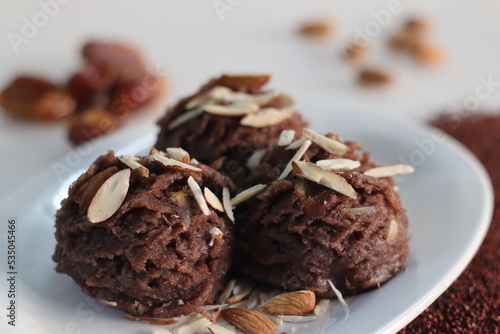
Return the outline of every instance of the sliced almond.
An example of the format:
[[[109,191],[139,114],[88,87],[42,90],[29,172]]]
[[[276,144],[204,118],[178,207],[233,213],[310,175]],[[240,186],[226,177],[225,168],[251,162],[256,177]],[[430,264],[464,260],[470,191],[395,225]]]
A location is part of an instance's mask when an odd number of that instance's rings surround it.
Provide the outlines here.
[[[302,146],[307,139],[303,137],[291,143],[287,146],[285,148],[286,150],[297,149]]]
[[[118,304],[114,301],[103,300],[99,300],[100,303],[106,306],[112,307],[116,307],[117,305]]]
[[[112,166],[96,174],[89,179],[77,190],[73,196],[73,200],[78,204],[80,209],[80,213],[85,214],[87,211],[89,206],[95,195],[104,182],[108,179],[119,170],[117,166]]]
[[[313,311],[314,315],[318,316],[319,317],[323,316],[326,312],[330,304],[330,300],[328,299],[321,299],[316,305]]]
[[[236,332],[232,330],[222,326],[215,324],[208,326],[209,331],[213,334],[236,334]]]
[[[296,291],[294,292],[284,293],[275,297],[271,299],[265,304],[260,307],[265,313],[273,315],[303,315],[309,313],[314,310],[315,306],[316,300],[314,292],[310,291]]]
[[[224,320],[225,320],[232,325],[238,330],[246,334],[276,334],[277,329],[271,320],[262,314],[256,311],[240,308],[229,308],[221,310],[221,314]]]
[[[179,318],[176,317],[172,318],[163,318],[145,317],[126,315],[122,318],[129,320],[138,322],[142,322],[154,325],[168,325],[175,324],[179,322]]]
[[[124,155],[120,156],[118,156],[118,159],[126,165],[132,169],[137,169],[140,173],[142,176],[147,177],[149,176],[149,170],[138,162],[139,158],[134,156]]]
[[[248,126],[256,128],[261,128],[271,126],[278,124],[292,116],[294,114],[294,110],[291,108],[275,109],[277,108],[265,108],[255,113],[246,115],[240,122],[241,125]]]
[[[293,130],[283,130],[281,133],[277,143],[278,146],[287,146],[291,144],[295,136],[295,131]]]
[[[260,149],[262,150],[257,150],[253,152],[251,156],[247,159],[246,166],[248,168],[253,171],[256,167],[257,168],[260,163],[262,158],[266,151],[265,149]]]
[[[228,105],[209,104],[204,106],[203,110],[208,113],[217,115],[222,116],[242,116],[257,112],[259,109],[259,105],[255,103],[251,102],[239,102]]]
[[[267,74],[255,74],[235,73],[230,74],[226,74],[217,79],[218,84],[228,87],[234,90],[255,90],[259,89],[263,86],[270,80],[271,76]]]
[[[342,171],[351,170],[359,167],[362,164],[358,161],[357,161],[349,159],[344,159],[338,158],[340,159],[330,159],[320,160],[315,163],[320,167],[325,170]]]
[[[227,300],[231,294],[235,285],[237,281],[234,279],[229,281],[221,294],[218,300],[219,303],[222,304],[226,303]]]
[[[282,172],[278,179],[279,180],[281,180],[287,177],[292,170],[292,164],[299,161],[310,146],[312,142],[309,140],[305,140],[304,142],[297,151],[292,158],[288,163],[285,168]]]
[[[304,128],[304,135],[328,152],[334,154],[338,155],[342,155],[346,153],[348,149],[346,145],[338,141],[319,134],[311,129]]]
[[[293,162],[294,166],[294,172],[299,175],[311,181],[315,182],[340,193],[351,198],[356,199],[357,197],[357,193],[351,185],[342,177],[334,173],[329,171],[325,171],[315,164],[309,162],[301,161],[296,161],[298,162]]]
[[[239,280],[235,285],[233,289],[233,296],[227,299],[228,304],[233,304],[237,303],[241,301],[246,297],[250,295],[250,294],[254,289],[256,285],[256,282],[252,280]]]
[[[282,315],[278,317],[285,322],[298,323],[310,322],[314,321],[318,319],[318,317],[314,315],[304,316],[283,315]]]
[[[194,180],[192,176],[190,176],[187,181],[189,188],[190,188],[197,203],[204,215],[210,215],[210,210],[206,202],[200,187],[196,181]]]
[[[266,187],[266,185],[264,184],[258,184],[244,190],[231,199],[231,205],[234,207],[251,198],[256,195]]]
[[[211,247],[213,246],[216,239],[218,239],[222,238],[223,234],[221,230],[220,229],[216,227],[212,227],[209,231],[210,235],[211,235],[211,239],[208,245]]]
[[[188,322],[180,327],[177,328],[173,330],[173,334],[190,334],[195,333],[202,332],[206,331],[207,327],[211,325],[213,323],[212,322],[202,315],[197,315],[193,320]]]
[[[394,165],[375,167],[368,170],[364,172],[364,174],[369,176],[376,177],[386,177],[395,175],[400,174],[404,174],[413,173],[415,170],[413,166],[409,165],[401,164],[397,164],[399,165]]]
[[[204,190],[204,196],[206,201],[216,210],[220,212],[224,212],[224,210],[223,206],[221,202],[217,197],[209,188],[205,187]]]
[[[267,92],[260,94],[251,94],[240,92],[236,92],[226,87],[218,86],[212,89],[209,94],[213,101],[219,102],[234,103],[238,103],[249,102],[254,103],[260,106],[268,103],[276,97],[280,94],[276,91]]]
[[[127,194],[129,187],[130,174],[131,170],[127,168],[119,171],[110,177],[104,182],[95,195],[90,204],[87,211],[87,218],[92,223],[98,223],[104,221],[109,218],[119,209]]]
[[[397,221],[394,219],[392,219],[389,224],[389,228],[387,237],[387,241],[393,241],[397,236],[399,227]]]
[[[198,94],[192,98],[186,103],[185,108],[189,110],[195,108],[197,108],[207,103],[211,100],[210,96],[207,94]]]
[[[166,151],[168,157],[175,160],[182,162],[186,164],[190,164],[190,156],[188,152],[181,148],[177,147],[178,148],[167,148]]]
[[[222,201],[224,209],[226,213],[230,220],[234,223],[234,216],[233,212],[232,207],[229,190],[227,187],[224,187],[223,190]]]
[[[197,117],[203,113],[204,112],[200,109],[195,109],[185,112],[180,115],[175,119],[169,123],[168,127],[169,131]]]
[[[279,326],[283,325],[284,321],[281,318],[277,317],[269,317],[271,321],[272,321],[275,326]]]
[[[340,291],[336,288],[331,280],[327,280],[328,283],[332,289],[337,298],[343,307],[344,309],[345,314],[344,318],[342,322],[343,324],[349,317],[349,313],[350,313],[348,304],[347,304],[342,295]]]
[[[170,158],[164,156],[159,153],[154,153],[152,156],[153,160],[157,162],[166,167],[177,170],[188,171],[193,171],[199,172],[203,171],[199,168]]]

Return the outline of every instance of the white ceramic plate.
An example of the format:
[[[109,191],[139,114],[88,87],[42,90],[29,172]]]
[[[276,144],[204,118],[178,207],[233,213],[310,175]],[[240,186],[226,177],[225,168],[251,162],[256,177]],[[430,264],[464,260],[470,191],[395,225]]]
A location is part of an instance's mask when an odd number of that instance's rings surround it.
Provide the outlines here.
[[[478,248],[486,232],[492,213],[492,190],[485,171],[473,156],[454,141],[425,126],[372,113],[335,108],[327,104],[305,103],[300,108],[309,111],[308,118],[313,120],[312,127],[321,132],[329,131],[340,134],[343,138],[360,142],[372,153],[372,158],[379,164],[412,162],[418,170],[412,175],[399,181],[400,192],[410,220],[411,253],[407,263],[407,270],[380,288],[348,299],[350,306],[350,317],[342,324],[343,311],[337,301],[327,317],[315,322],[299,325],[297,333],[394,333],[418,315],[447,288],[466,266]],[[55,273],[51,257],[55,246],[53,216],[70,183],[99,155],[110,147],[121,153],[134,154],[144,150],[154,142],[156,129],[151,124],[130,132],[119,132],[95,144],[70,153],[26,183],[0,205],[0,211],[17,222],[17,327],[6,327],[9,333],[109,333],[114,332],[139,334],[150,333],[150,325],[131,322],[121,318],[123,313],[104,307],[81,293],[79,288],[68,276]],[[1,267],[6,268],[6,256],[1,255]],[[334,318],[340,319],[331,325]],[[0,326],[6,326],[3,319]]]

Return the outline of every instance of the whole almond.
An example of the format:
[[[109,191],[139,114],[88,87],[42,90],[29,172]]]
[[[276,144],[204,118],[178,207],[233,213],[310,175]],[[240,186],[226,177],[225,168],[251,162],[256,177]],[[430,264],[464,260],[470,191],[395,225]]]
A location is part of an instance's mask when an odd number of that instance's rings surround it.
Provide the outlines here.
[[[303,315],[309,313],[314,310],[316,300],[314,292],[310,291],[294,291],[296,292],[285,293],[277,296],[269,300],[265,305],[261,306],[261,308],[265,313],[273,315]]]
[[[221,311],[221,314],[223,318],[237,329],[246,334],[276,334],[277,329],[271,320],[264,315],[256,311],[240,308],[229,308]]]

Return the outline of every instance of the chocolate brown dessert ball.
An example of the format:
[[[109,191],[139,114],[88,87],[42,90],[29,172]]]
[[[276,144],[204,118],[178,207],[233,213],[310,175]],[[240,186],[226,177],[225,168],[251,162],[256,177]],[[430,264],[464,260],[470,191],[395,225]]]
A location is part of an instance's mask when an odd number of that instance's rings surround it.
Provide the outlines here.
[[[213,79],[193,95],[183,99],[170,109],[164,117],[158,121],[160,130],[155,147],[160,150],[169,147],[182,147],[201,162],[209,165],[230,176],[237,184],[245,177],[247,170],[246,164],[249,157],[256,151],[266,147],[270,144],[277,141],[282,129],[295,129],[297,138],[301,135],[301,128],[307,124],[294,109],[292,100],[287,96],[275,90],[266,90],[262,88],[271,77],[267,75],[224,75],[218,78]]]
[[[331,135],[323,136],[304,128],[307,138],[291,144],[273,145],[263,156],[259,165],[252,173],[253,182],[268,184],[260,193],[237,207],[237,241],[235,263],[239,270],[263,283],[287,290],[312,290],[320,297],[331,298],[336,297],[328,280],[345,295],[352,295],[369,288],[376,287],[400,272],[409,253],[407,227],[408,221],[392,178],[386,175],[411,172],[412,167],[401,165],[375,167],[359,144],[352,142],[341,142],[338,137]]]
[[[189,156],[183,150],[176,148],[161,152],[154,152],[148,157],[115,156],[111,151],[100,157],[73,183],[56,216],[56,249],[53,258],[57,265],[56,270],[72,277],[85,293],[117,309],[139,316],[166,317],[184,315],[193,312],[205,313],[200,306],[207,302],[211,303],[218,292],[223,287],[226,274],[231,264],[234,239],[232,228],[233,224],[220,207],[220,199],[225,183],[224,176],[204,165],[190,162]]]

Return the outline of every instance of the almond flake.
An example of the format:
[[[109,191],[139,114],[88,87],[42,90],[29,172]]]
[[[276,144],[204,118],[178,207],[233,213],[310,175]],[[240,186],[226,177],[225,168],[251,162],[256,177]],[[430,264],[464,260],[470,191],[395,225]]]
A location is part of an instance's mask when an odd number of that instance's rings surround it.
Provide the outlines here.
[[[191,110],[189,109],[197,108],[209,102],[210,101],[210,97],[206,94],[200,94],[195,96],[186,103],[185,108],[186,109]]]
[[[251,156],[247,159],[246,166],[248,168],[251,170],[253,170],[258,167],[258,166],[260,163],[262,158],[266,151],[265,149],[261,149],[253,152]]]
[[[222,304],[226,303],[226,302],[228,298],[231,294],[236,283],[236,280],[234,279],[229,281],[221,294],[218,300],[219,303]]]
[[[230,196],[229,189],[226,187],[224,187],[223,190],[222,201],[224,209],[226,213],[230,220],[234,223],[234,215],[232,210],[232,206]]]
[[[230,303],[228,304],[234,304],[241,301],[242,300],[249,295],[254,289],[256,285],[255,281],[249,280],[240,280],[235,285],[232,291],[234,295],[226,300]]]
[[[272,298],[265,304],[260,307],[265,313],[273,315],[295,315],[295,316],[307,314],[314,310],[315,306],[316,300],[314,292],[310,291],[297,291],[293,292],[285,293],[279,295]]]
[[[213,246],[216,239],[221,238],[222,238],[223,234],[221,230],[220,229],[216,227],[212,227],[209,231],[210,235],[211,235],[211,239],[208,245],[211,247]]]
[[[285,148],[286,150],[297,149],[302,146],[307,139],[303,137],[291,143],[287,146]]]
[[[218,102],[235,103],[245,103],[249,102],[254,103],[260,106],[268,103],[280,94],[276,91],[272,91],[260,94],[251,94],[240,92],[235,92],[227,87],[217,86],[212,89],[209,94],[212,99]]]
[[[190,156],[188,152],[181,148],[167,148],[166,151],[168,157],[175,160],[188,164],[190,163]]]
[[[168,128],[170,130],[174,129],[180,125],[185,123],[195,118],[203,113],[204,112],[200,109],[195,109],[185,112],[180,115],[175,119],[169,123]]]
[[[204,190],[204,196],[206,201],[216,210],[220,212],[224,212],[224,210],[223,206],[221,202],[217,197],[209,188],[205,187]]]
[[[345,300],[344,299],[340,291],[336,288],[331,280],[327,280],[334,293],[343,307],[344,308],[345,314],[344,318],[342,322],[343,324],[349,317],[349,307]]]
[[[281,180],[287,177],[292,170],[292,163],[294,162],[298,162],[302,157],[310,146],[312,142],[309,140],[305,140],[304,142],[297,151],[292,158],[288,163],[283,171],[277,180]]]
[[[415,171],[414,167],[410,165],[399,164],[397,165],[384,166],[376,167],[372,168],[364,172],[364,174],[369,176],[376,177],[386,177],[395,175],[400,174],[405,174],[412,173]]]
[[[100,303],[106,306],[115,307],[117,306],[117,303],[115,301],[99,300]]]
[[[196,201],[204,215],[210,215],[210,210],[203,196],[203,194],[200,187],[196,181],[194,180],[192,176],[191,175],[188,179],[188,185],[191,190]]]
[[[247,299],[247,303],[246,307],[247,309],[251,309],[255,307],[259,301],[259,296],[261,291],[257,288],[258,289],[254,289]]]
[[[293,163],[296,168],[296,174],[316,183],[320,184],[328,188],[336,191],[342,194],[351,198],[355,199],[357,198],[357,194],[353,187],[342,177],[334,173],[329,171],[325,171],[315,164],[310,162],[301,161],[293,162]]]
[[[279,326],[283,325],[284,321],[281,318],[277,317],[269,317],[269,318],[273,323],[275,326]]]
[[[205,305],[201,306],[201,308],[207,311],[210,311],[220,309],[220,308],[228,306],[227,304],[219,304],[215,305]]]
[[[170,158],[166,157],[159,153],[154,153],[152,156],[153,160],[161,164],[166,167],[178,170],[189,171],[193,171],[199,172],[203,171],[199,168]]]
[[[297,323],[311,322],[316,320],[319,318],[318,317],[314,315],[304,316],[296,316],[286,315],[282,315],[278,317],[284,321],[284,322]]]
[[[192,158],[190,162],[192,164],[200,164],[200,163],[197,159],[193,158]]]
[[[251,102],[238,102],[226,106],[224,105],[211,104],[203,106],[203,111],[208,113],[217,115],[222,116],[242,116],[259,111],[259,105],[255,103]]]
[[[234,207],[256,195],[266,187],[266,185],[264,184],[258,184],[244,190],[231,199],[231,205]]]
[[[351,170],[359,167],[362,164],[358,161],[357,161],[349,159],[344,159],[338,158],[340,159],[330,159],[320,160],[316,162],[317,165],[323,169],[326,170],[342,171]]]
[[[236,332],[232,330],[221,326],[216,324],[214,324],[207,327],[212,334],[236,334]]]
[[[132,169],[136,169],[140,171],[141,175],[145,176],[143,177],[148,177],[149,175],[149,170],[138,162],[139,158],[134,156],[124,155],[120,155],[122,156],[118,156],[118,159],[126,165]]]
[[[255,128],[261,128],[271,126],[278,124],[292,116],[295,111],[291,108],[285,108],[281,109],[271,108],[265,108],[255,113],[246,115],[240,122],[241,125],[254,127]]]
[[[311,129],[304,128],[304,135],[310,139],[322,148],[328,152],[334,154],[338,155],[342,155],[346,153],[348,149],[346,145],[338,141],[319,134]]]
[[[163,318],[145,317],[126,315],[122,318],[129,320],[138,322],[142,322],[154,325],[166,325],[175,324],[179,322],[179,318],[176,317],[172,318]]]
[[[319,317],[323,316],[326,312],[330,303],[330,300],[328,299],[321,299],[316,305],[313,311],[314,315],[318,316]]]
[[[104,221],[109,218],[118,210],[125,199],[129,188],[130,176],[131,169],[127,169],[121,170],[109,177],[101,186],[93,198],[87,210],[87,218],[92,223],[98,223]]]
[[[287,146],[291,144],[295,136],[295,131],[293,130],[283,130],[281,133],[277,143],[278,146]]]
[[[389,227],[387,238],[387,241],[391,241],[395,239],[397,237],[398,231],[398,224],[396,220],[394,219],[393,218],[390,222]]]
[[[184,325],[173,330],[173,334],[190,334],[195,333],[202,332],[206,331],[207,327],[213,323],[202,315],[197,315],[193,320],[189,322]]]

